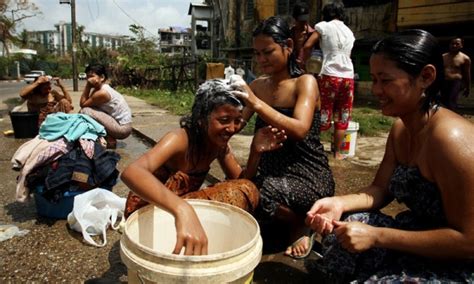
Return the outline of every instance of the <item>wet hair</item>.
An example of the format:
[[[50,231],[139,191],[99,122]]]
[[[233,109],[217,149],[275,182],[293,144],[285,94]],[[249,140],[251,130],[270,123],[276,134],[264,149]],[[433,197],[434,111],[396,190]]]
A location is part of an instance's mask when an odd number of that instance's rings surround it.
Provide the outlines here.
[[[308,20],[307,17],[308,15],[309,17],[309,9],[307,4],[303,2],[301,3],[296,3],[293,8],[292,15],[292,17],[296,20],[297,20],[302,16],[303,18],[307,18],[304,20]]]
[[[272,37],[275,43],[276,43],[283,47],[287,47],[287,40],[291,38],[291,32],[288,23],[282,18],[277,16],[273,16],[268,18],[263,21],[257,26],[253,32],[252,36],[255,37],[259,35],[264,35]],[[299,67],[296,61],[296,57],[293,52],[289,54],[287,66],[291,77],[298,77],[304,74],[303,70],[299,68]]]
[[[231,92],[233,90],[230,86],[227,81],[220,79],[212,79],[214,80],[209,80],[200,85],[196,92],[191,114],[182,117],[180,121],[180,126],[186,130],[189,138],[189,149],[187,154],[194,166],[200,160],[207,133],[209,116],[217,108],[223,105],[229,104],[243,110],[244,103]]]
[[[95,64],[93,65],[88,65],[85,70],[85,73],[87,73],[91,72],[96,74],[100,76],[104,76],[105,80],[106,79],[108,78],[107,74],[107,70],[106,70],[105,66],[99,64]]]
[[[330,21],[336,19],[340,19],[338,20],[344,21],[345,16],[344,11],[344,4],[341,2],[336,2],[332,3],[329,3],[324,6],[322,11],[323,21]]]
[[[436,105],[439,101],[440,93],[444,77],[444,71],[442,53],[437,40],[433,35],[423,30],[417,29],[413,29],[400,32],[381,40],[374,45],[372,49],[372,54],[382,54],[388,59],[396,63],[397,67],[409,74],[413,78],[418,77],[425,66],[429,64],[433,65],[436,69],[436,77],[432,84],[425,90],[425,96],[422,100],[421,110],[428,111],[432,105]]]

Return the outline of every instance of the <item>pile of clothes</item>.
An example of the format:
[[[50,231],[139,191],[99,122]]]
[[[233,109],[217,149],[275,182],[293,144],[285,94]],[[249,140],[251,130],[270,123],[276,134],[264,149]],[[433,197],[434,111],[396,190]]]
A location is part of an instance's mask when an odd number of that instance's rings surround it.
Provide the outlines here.
[[[17,180],[16,197],[17,201],[23,202],[27,200],[31,193],[41,194],[44,198],[53,203],[58,203],[65,194],[73,192],[83,192],[98,187],[111,190],[118,180],[119,171],[115,168],[121,156],[113,151],[107,151],[105,138],[106,132],[103,126],[89,116],[81,114],[54,113],[47,116],[40,128],[38,136],[20,146],[12,157],[12,169],[20,171]]]

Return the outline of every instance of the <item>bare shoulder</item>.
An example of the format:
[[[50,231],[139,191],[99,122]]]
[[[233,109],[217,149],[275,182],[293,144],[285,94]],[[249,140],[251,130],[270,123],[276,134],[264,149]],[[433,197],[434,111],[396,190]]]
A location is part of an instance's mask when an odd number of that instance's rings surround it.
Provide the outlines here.
[[[251,82],[250,85],[249,85],[252,90],[258,89],[264,87],[268,82],[268,76],[261,76]]]
[[[155,147],[160,148],[172,148],[175,150],[172,152],[181,152],[186,151],[186,150],[188,146],[188,135],[184,128],[178,128],[167,133],[158,141]]]
[[[449,110],[442,108],[440,108],[435,115],[433,123],[430,128],[430,148],[436,149],[439,152],[448,155],[464,155],[468,154],[471,157],[474,152],[474,144],[471,142],[474,141],[474,124],[463,117]]]
[[[318,88],[317,82],[313,75],[309,74],[305,74],[293,80],[295,80],[295,86],[296,94],[299,96],[305,97],[309,98],[313,100],[317,97],[319,93]]]
[[[467,54],[461,52],[459,53],[463,56],[462,57],[465,61],[470,63],[471,59],[470,58]]]
[[[405,125],[402,120],[398,118],[399,119],[396,119],[392,125],[389,135],[392,139],[396,139],[396,140],[406,133],[407,129],[406,129]]]
[[[250,88],[254,93],[257,97],[262,98],[266,96],[267,93],[268,95],[269,89],[269,84],[270,84],[268,76],[261,76],[250,83]]]
[[[317,82],[314,76],[310,74],[304,74],[297,78],[296,83],[299,84],[312,84],[317,85]]]

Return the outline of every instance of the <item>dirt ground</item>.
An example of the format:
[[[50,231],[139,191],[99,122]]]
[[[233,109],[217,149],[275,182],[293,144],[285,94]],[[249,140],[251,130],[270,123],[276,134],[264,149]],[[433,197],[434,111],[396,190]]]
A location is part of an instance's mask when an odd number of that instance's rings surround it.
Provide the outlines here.
[[[120,233],[112,230],[107,230],[107,245],[101,249],[84,244],[82,235],[68,228],[65,220],[52,220],[37,216],[34,202],[20,203],[14,201],[14,191],[17,173],[11,170],[10,159],[14,152],[24,141],[1,135],[0,140],[0,168],[0,194],[0,224],[14,224],[22,229],[30,230],[25,236],[13,238],[0,243],[0,283],[62,282],[67,283],[118,283],[127,281],[127,270],[120,258]],[[262,261],[255,270],[254,283],[313,283],[317,280],[316,276],[308,274],[305,261],[298,261],[282,256],[281,252],[264,254]],[[337,194],[350,193],[371,182],[377,167],[364,165],[353,160],[335,161],[331,157],[330,162],[337,185],[336,190]],[[117,151],[122,155],[122,160],[119,164],[120,171],[129,160],[136,159],[135,153],[142,153],[144,145],[137,143],[137,138],[130,138],[119,143]],[[125,197],[129,190],[120,181],[113,191],[120,196]],[[384,212],[393,215],[404,207],[394,201]],[[8,129],[9,120],[0,117],[0,129]],[[472,117],[467,117],[472,121]]]
[[[4,182],[0,187],[0,224],[15,224],[21,229],[30,230],[25,236],[13,238],[0,243],[0,282],[5,283],[46,282],[57,282],[74,283],[78,282],[97,283],[110,283],[125,282],[127,270],[120,258],[120,240],[121,234],[112,230],[107,230],[107,245],[101,249],[84,244],[82,235],[69,229],[65,220],[53,220],[37,216],[34,201],[19,203],[14,201],[15,180],[17,173],[11,170],[9,160],[22,140],[3,137],[0,140],[2,151],[0,165],[3,169],[0,178]],[[260,265],[255,269],[254,283],[274,283],[283,280],[287,283],[308,283],[312,278],[305,269],[304,261],[297,261],[282,256],[281,252],[265,254]],[[337,193],[348,192],[370,182],[376,169],[368,167],[356,165],[348,161],[336,162],[331,161],[337,183]],[[129,159],[135,159],[129,153],[142,152],[142,149],[124,151],[135,145],[142,148],[134,137],[120,143],[117,150],[122,156],[122,160],[119,166],[120,171]],[[120,196],[125,197],[129,190],[120,182],[113,191]],[[0,129],[4,129],[5,121],[0,121]]]

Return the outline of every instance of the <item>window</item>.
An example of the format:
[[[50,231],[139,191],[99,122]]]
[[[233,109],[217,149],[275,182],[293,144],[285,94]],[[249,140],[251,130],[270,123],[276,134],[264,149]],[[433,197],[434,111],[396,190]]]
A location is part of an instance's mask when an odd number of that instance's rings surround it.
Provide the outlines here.
[[[246,1],[245,12],[245,19],[253,19],[254,17],[254,1],[252,0],[248,0]]]
[[[277,15],[291,15],[293,8],[297,1],[295,0],[278,0],[277,3]]]

